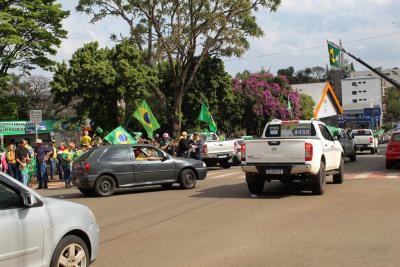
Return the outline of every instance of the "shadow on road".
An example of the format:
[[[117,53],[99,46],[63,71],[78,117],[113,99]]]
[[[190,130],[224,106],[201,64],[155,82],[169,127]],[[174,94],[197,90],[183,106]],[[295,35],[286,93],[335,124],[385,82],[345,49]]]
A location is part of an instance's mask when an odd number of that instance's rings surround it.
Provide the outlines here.
[[[280,199],[288,197],[297,196],[313,196],[309,190],[309,188],[306,184],[299,182],[294,182],[290,184],[283,184],[277,181],[274,181],[270,183],[266,182],[265,185],[263,194],[258,197],[264,199]],[[228,185],[224,185],[202,189],[198,193],[191,196],[191,197],[204,198],[239,198],[237,199],[245,198],[249,198],[249,193],[246,182],[240,184]]]

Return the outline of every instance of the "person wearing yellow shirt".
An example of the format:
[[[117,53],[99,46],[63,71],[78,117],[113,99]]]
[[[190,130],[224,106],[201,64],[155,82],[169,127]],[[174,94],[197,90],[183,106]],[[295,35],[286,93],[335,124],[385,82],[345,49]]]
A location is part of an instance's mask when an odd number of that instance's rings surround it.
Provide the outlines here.
[[[50,159],[49,157],[50,165],[50,179],[53,180],[55,173],[56,175],[57,165],[57,149],[56,145],[55,140],[52,140],[52,145],[50,149],[51,149],[52,153]]]
[[[89,148],[91,145],[92,139],[89,135],[89,132],[88,131],[84,131],[84,135],[81,139],[82,146],[83,145],[87,145]]]

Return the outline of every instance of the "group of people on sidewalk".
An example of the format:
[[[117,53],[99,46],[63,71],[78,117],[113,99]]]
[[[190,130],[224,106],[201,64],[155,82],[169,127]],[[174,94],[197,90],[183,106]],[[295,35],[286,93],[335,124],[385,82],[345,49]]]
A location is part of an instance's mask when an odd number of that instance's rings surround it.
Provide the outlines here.
[[[78,150],[73,142],[68,143],[68,147],[62,142],[57,148],[55,140],[53,140],[50,145],[44,145],[41,139],[36,139],[36,146],[34,150],[28,143],[27,140],[21,139],[17,144],[11,143],[5,150],[1,151],[0,157],[1,161],[0,167],[0,171],[6,172],[7,174],[28,186],[30,186],[34,175],[37,179],[37,189],[48,189],[49,175],[51,180],[54,180],[56,175],[58,174],[60,180],[64,180],[66,187],[68,188],[72,186],[71,168],[73,160],[82,154],[82,150]],[[48,171],[48,163],[50,167]]]

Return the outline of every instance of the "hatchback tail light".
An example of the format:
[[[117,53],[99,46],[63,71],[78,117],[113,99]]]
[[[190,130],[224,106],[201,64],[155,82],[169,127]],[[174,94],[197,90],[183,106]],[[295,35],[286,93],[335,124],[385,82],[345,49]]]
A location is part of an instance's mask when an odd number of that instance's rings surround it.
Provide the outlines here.
[[[91,167],[90,163],[86,162],[84,164],[85,172],[88,173],[90,171]]]
[[[245,162],[246,160],[246,145],[244,142],[241,146],[241,161]]]
[[[369,143],[373,143],[373,137],[370,137],[369,141],[371,142]]]
[[[207,144],[204,144],[203,147],[203,154],[207,154],[208,152],[208,148]]]
[[[307,143],[306,141],[305,146],[305,161],[312,161],[313,157],[313,145],[311,143]]]

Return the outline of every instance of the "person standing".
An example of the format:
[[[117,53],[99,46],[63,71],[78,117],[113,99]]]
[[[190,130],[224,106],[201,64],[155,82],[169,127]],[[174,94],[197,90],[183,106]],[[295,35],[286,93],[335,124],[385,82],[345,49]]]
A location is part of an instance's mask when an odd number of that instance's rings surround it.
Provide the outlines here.
[[[84,135],[81,139],[81,144],[83,145],[87,145],[89,147],[91,145],[92,139],[89,135],[89,132],[88,131],[84,131]]]
[[[59,180],[63,180],[63,168],[62,164],[63,160],[62,158],[62,154],[65,150],[66,148],[65,143],[61,142],[57,152],[57,156],[58,164],[57,163],[58,168]]]
[[[48,147],[43,146],[43,143],[41,139],[36,139],[37,149],[36,162],[37,168],[38,188],[36,189],[48,189],[48,182],[47,167],[46,163],[48,160],[52,152]]]
[[[29,158],[29,153],[28,149],[25,148],[25,144],[24,140],[21,140],[18,144],[18,146],[15,151],[16,159],[16,179],[21,182],[23,182],[22,176],[21,169],[24,169],[29,162],[26,162],[26,159]]]
[[[196,131],[193,135],[193,149],[192,158],[199,160],[202,160],[203,154],[203,149],[204,141]]]
[[[51,156],[49,160],[50,164],[50,179],[53,180],[56,173],[57,167],[57,149],[55,144],[55,140],[52,140],[52,144],[51,148],[52,152]]]
[[[12,142],[7,149],[6,160],[7,158],[8,168],[8,173],[11,177],[16,178],[17,171],[16,170],[17,167],[16,164],[15,145]]]
[[[179,142],[178,147],[178,151],[177,156],[180,157],[188,157],[188,151],[190,150],[190,146],[189,142],[187,138],[187,132],[182,132]]]
[[[76,150],[76,145],[72,142],[68,143],[68,148],[64,150],[61,156],[62,156],[62,163],[64,175],[64,179],[66,187],[66,188],[70,188],[72,186],[72,182],[71,169],[73,160],[78,156],[79,156],[79,154]]]
[[[8,166],[6,158],[6,154],[7,154],[6,150],[4,148],[0,148],[0,171],[7,173],[8,171]]]

